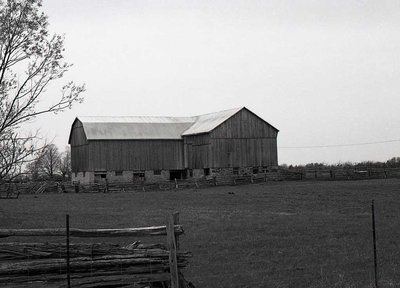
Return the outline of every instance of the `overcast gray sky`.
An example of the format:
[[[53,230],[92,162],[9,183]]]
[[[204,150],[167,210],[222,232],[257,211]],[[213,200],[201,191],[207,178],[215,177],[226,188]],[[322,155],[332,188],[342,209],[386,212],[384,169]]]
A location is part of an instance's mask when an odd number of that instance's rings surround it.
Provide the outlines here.
[[[386,160],[394,156],[400,156],[400,141],[356,146],[313,148],[283,148],[288,147],[321,146],[378,142],[400,139],[400,1],[319,0],[309,1],[248,1],[197,1],[67,0],[44,0],[43,8],[49,16],[50,30],[66,35],[66,59],[75,64],[64,80],[72,79],[86,84],[85,102],[62,114],[41,117],[33,125],[41,128],[41,133],[51,139],[61,148],[67,145],[70,126],[76,116],[124,115],[189,116],[245,106],[280,130],[278,140],[280,164],[297,164],[313,162],[336,163],[340,161]],[[59,92],[55,86],[47,90],[48,96]]]

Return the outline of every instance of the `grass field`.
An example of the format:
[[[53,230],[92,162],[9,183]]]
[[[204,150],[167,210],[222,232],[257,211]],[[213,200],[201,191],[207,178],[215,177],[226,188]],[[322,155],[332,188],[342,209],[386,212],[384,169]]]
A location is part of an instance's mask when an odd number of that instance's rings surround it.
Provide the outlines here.
[[[65,213],[71,214],[71,228],[109,228],[160,225],[168,212],[179,211],[186,234],[181,239],[182,248],[191,251],[194,255],[184,275],[198,287],[373,287],[373,261],[371,219],[371,199],[375,198],[379,271],[381,287],[400,287],[400,179],[382,180],[316,182],[282,182],[192,190],[103,194],[75,194],[23,195],[17,200],[0,200],[0,228],[44,228],[65,226]],[[131,243],[134,239],[123,238],[118,241],[122,243]],[[51,241],[51,239],[28,239],[34,241]],[[13,239],[2,239],[8,242]]]

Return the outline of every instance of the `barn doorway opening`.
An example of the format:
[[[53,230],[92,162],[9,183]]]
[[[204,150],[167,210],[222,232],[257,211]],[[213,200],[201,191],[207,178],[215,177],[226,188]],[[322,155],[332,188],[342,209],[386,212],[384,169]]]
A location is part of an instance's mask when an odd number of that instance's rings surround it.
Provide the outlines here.
[[[187,178],[186,171],[187,170],[170,170],[170,180],[179,179],[185,179]]]
[[[99,172],[95,172],[94,176],[95,176],[94,182],[97,183],[101,183],[105,181],[106,181],[107,177],[107,172],[103,171]]]

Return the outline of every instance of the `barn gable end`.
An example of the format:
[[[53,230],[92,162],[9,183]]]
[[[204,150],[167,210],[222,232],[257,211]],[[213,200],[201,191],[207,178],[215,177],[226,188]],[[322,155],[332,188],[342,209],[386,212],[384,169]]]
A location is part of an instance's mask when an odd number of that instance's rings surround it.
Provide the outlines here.
[[[71,129],[68,144],[70,144],[72,146],[76,146],[83,145],[87,144],[87,139],[84,127],[83,128],[83,123],[77,118],[76,118],[73,123]]]
[[[267,122],[246,108],[244,106],[242,109],[233,115],[225,121],[213,129],[210,133],[211,138],[217,139],[236,138],[272,138],[277,137],[278,130]]]
[[[184,136],[185,140],[185,150],[189,158],[186,162],[186,167],[194,169],[205,168],[261,167],[274,166],[278,165],[277,156],[277,129],[249,110],[243,107],[206,134]]]
[[[69,140],[68,142],[71,146],[71,163],[72,171],[87,171],[89,168],[89,144],[87,140],[86,134],[82,123],[77,117],[73,123],[71,129]]]

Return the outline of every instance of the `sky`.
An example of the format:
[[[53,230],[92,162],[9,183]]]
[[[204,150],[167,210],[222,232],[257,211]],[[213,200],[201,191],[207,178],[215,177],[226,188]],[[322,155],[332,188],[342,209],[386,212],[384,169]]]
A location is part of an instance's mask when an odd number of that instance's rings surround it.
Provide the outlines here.
[[[70,126],[76,116],[191,116],[244,106],[280,130],[278,137],[278,158],[280,164],[302,164],[314,162],[336,163],[341,162],[384,161],[400,154],[400,1],[322,0],[278,0],[274,1],[236,0],[135,1],[131,0],[43,0],[43,10],[49,17],[50,31],[65,35],[65,59],[74,64],[63,80],[86,84],[85,101],[62,114],[41,116],[31,125],[39,128],[42,135],[51,140],[63,150],[67,145]],[[58,97],[62,83],[57,83],[44,92],[43,106]]]

